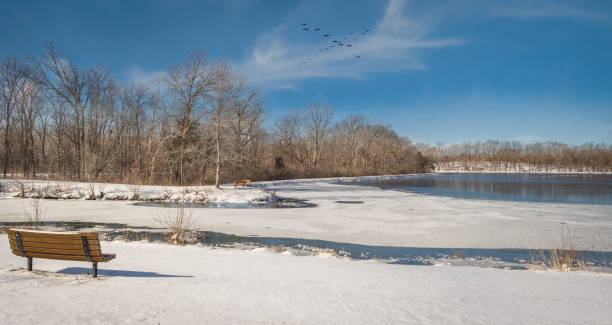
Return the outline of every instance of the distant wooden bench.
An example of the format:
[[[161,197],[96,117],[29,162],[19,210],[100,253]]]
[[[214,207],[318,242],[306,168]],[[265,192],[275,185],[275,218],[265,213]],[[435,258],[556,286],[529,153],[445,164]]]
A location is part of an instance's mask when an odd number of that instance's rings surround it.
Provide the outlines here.
[[[16,229],[9,229],[7,232],[12,252],[16,255],[28,258],[28,270],[32,272],[32,262],[33,258],[39,258],[93,262],[93,278],[97,277],[97,262],[107,262],[115,258],[115,254],[102,254],[99,240],[96,232],[51,232],[35,231]]]
[[[235,189],[238,186],[242,186],[243,188],[252,182],[248,179],[244,179],[242,180],[235,180],[233,183]]]

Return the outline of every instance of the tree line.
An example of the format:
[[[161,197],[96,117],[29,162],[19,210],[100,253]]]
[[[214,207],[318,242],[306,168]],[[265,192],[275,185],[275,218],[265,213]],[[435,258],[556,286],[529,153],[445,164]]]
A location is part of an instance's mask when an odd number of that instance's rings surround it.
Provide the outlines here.
[[[389,125],[373,123],[360,116],[349,116],[334,123],[334,110],[325,105],[314,104],[305,109],[292,111],[267,122],[262,96],[247,83],[241,74],[222,61],[209,61],[204,51],[195,51],[184,62],[169,67],[163,78],[154,83],[124,85],[115,80],[104,64],[82,67],[48,43],[41,55],[22,58],[5,58],[0,65],[0,110],[2,151],[0,162],[3,177],[42,178],[80,181],[178,185],[217,184],[243,178],[258,180],[290,178],[421,172],[431,170],[434,163],[419,151],[419,147],[406,138],[398,136]]]
[[[440,143],[435,147],[424,149],[425,152],[435,159],[438,170],[487,171],[526,172],[612,172],[612,145],[601,143],[588,143],[581,145],[569,145],[557,142],[550,142],[527,144],[516,142],[490,140],[482,142],[465,142],[461,144],[447,145]]]

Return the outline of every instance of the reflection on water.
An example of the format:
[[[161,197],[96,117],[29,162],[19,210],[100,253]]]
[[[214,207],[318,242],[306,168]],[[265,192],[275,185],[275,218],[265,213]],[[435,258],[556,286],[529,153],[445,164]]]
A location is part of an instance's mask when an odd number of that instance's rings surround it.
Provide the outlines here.
[[[548,251],[521,249],[482,249],[460,248],[437,248],[382,246],[364,245],[330,241],[295,238],[244,236],[215,232],[199,231],[193,237],[195,243],[224,247],[243,249],[248,249],[260,247],[267,247],[279,252],[288,251],[295,255],[317,255],[321,253],[361,260],[374,259],[386,263],[410,265],[432,265],[442,263],[458,265],[522,269],[528,268],[536,254],[548,255]],[[41,223],[45,230],[98,231],[101,239],[108,240],[165,242],[168,235],[163,228],[135,227],[129,227],[125,224],[111,223],[76,222],[56,222],[49,221]],[[600,251],[582,251],[581,256],[588,266],[600,271],[611,272],[612,252]],[[24,222],[0,222],[0,227],[20,227],[25,226]]]
[[[437,174],[419,175],[400,179],[364,181],[346,181],[341,184],[376,186],[386,189],[405,190],[418,193],[460,198],[518,201],[551,202],[612,205],[612,175],[575,174],[507,174],[461,173],[441,173]]]

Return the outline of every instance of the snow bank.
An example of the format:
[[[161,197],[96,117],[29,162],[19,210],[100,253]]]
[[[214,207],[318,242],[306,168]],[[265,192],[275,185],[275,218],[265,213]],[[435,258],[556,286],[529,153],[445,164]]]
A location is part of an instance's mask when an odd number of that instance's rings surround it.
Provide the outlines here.
[[[128,185],[118,184],[66,182],[40,181],[25,180],[21,181],[11,180],[0,180],[0,198],[36,198],[70,200],[72,199],[81,200],[91,199],[104,200],[164,201],[209,202],[248,203],[258,201],[266,201],[270,199],[270,194],[263,189],[251,187],[237,188],[228,185],[222,186],[219,190],[212,186],[179,187]]]
[[[34,259],[34,274],[23,270],[27,259],[11,255],[6,235],[0,235],[0,324],[42,323],[49,324],[81,324],[94,322],[104,324],[203,324],[285,323],[290,324],[386,324],[413,323],[442,324],[606,324],[612,319],[612,276],[608,274],[580,273],[561,273],[541,271],[518,271],[465,267],[439,266],[434,267],[393,265],[367,261],[354,261],[332,258],[288,256],[261,249],[251,251],[218,249],[197,246],[181,247],[157,244],[102,242],[103,251],[117,254],[117,259],[99,265],[99,279],[89,278],[91,263]]]

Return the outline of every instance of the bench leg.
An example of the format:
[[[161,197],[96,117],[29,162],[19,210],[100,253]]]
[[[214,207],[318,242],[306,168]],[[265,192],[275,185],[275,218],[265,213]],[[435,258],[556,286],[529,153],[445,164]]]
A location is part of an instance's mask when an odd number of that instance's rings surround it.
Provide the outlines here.
[[[28,271],[32,271],[33,262],[33,258],[31,257],[27,257],[28,261]]]
[[[97,262],[93,262],[93,269],[92,276],[95,278],[97,278],[98,269],[97,264]]]

